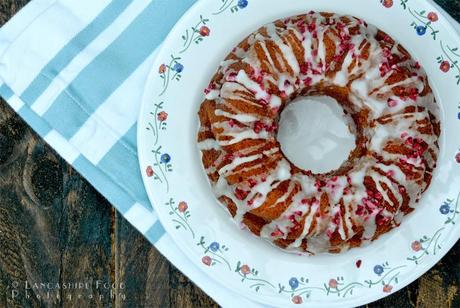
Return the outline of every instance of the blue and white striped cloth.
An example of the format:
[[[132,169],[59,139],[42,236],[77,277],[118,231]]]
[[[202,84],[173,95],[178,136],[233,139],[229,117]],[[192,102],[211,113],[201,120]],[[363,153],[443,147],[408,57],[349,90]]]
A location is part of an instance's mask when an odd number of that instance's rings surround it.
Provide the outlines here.
[[[216,284],[190,262],[165,232],[151,206],[145,191],[138,164],[136,141],[136,124],[144,87],[157,49],[172,27],[187,9],[193,4],[195,0],[77,0],[33,0],[0,30],[0,94],[21,117],[69,163],[115,206],[120,213],[131,223],[179,269],[223,306],[235,302],[236,295]],[[241,305],[253,305],[248,301],[241,298]]]
[[[257,307],[258,305],[216,284],[196,267],[190,264],[187,258],[176,246],[165,232],[149,203],[142,181],[138,163],[136,144],[136,124],[144,87],[157,49],[172,27],[195,0],[33,0],[8,23],[0,29],[0,94],[25,121],[117,208],[120,213],[131,223],[180,270],[223,306],[234,306]]]
[[[85,177],[131,222],[154,243],[166,233],[152,211],[140,175],[136,150],[136,122],[143,89],[156,49],[176,21],[193,2],[192,0],[161,1],[97,0],[34,0],[0,30],[0,76],[3,83],[0,88],[0,93],[10,104],[33,128],[42,137]]]

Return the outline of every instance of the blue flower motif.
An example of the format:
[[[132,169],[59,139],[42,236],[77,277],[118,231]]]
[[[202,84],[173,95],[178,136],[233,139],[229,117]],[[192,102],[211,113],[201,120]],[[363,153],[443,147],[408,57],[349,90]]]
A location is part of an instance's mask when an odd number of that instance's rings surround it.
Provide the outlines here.
[[[424,26],[420,25],[421,26],[417,26],[416,29],[417,34],[421,36],[425,35],[427,28],[428,27]]]
[[[384,271],[384,268],[380,265],[376,265],[374,268],[375,275],[376,274],[380,276]]]
[[[166,154],[161,155],[161,162],[164,163],[169,163],[171,161],[171,157],[170,155],[165,153]]]
[[[247,7],[248,3],[248,1],[246,0],[239,0],[237,5],[238,5],[239,8],[243,9]]]
[[[457,114],[459,121],[460,119],[460,113],[459,111],[458,116]]]
[[[450,208],[448,204],[444,204],[440,207],[439,211],[440,209],[441,214],[445,215],[449,214],[450,210]]]
[[[299,283],[299,282],[297,278],[293,277],[289,280],[289,284],[294,291],[297,287],[298,289]]]
[[[174,66],[173,69],[175,71],[178,73],[180,73],[184,70],[184,66],[180,63],[177,62]]]
[[[220,247],[219,243],[215,242],[214,242],[212,243],[211,243],[209,247],[211,251],[216,252],[218,251]]]

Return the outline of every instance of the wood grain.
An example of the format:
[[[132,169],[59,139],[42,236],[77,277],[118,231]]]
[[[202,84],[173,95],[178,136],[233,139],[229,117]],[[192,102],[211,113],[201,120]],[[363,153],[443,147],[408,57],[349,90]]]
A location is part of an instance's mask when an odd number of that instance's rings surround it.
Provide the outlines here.
[[[217,307],[216,303],[177,270],[119,214],[77,173],[48,146],[1,100],[0,105],[0,307]],[[418,280],[402,290],[366,307],[460,307],[460,242],[433,268]],[[50,288],[29,290],[25,295],[24,285],[27,281],[31,285],[35,282],[47,282],[65,284],[77,282],[87,282],[90,287],[82,289],[55,290],[59,296],[46,297]],[[0,25],[4,23],[17,11],[29,0],[0,0]],[[460,0],[438,1],[455,17],[460,21]],[[113,289],[102,287],[100,283],[113,284]],[[16,297],[11,295],[17,290]]]
[[[84,305],[84,299],[66,298],[61,290],[39,288],[30,290],[28,300],[24,284],[26,280],[31,285],[36,282],[83,282],[89,279],[110,281],[111,269],[111,206],[104,199],[94,192],[93,188],[75,172],[46,145],[2,102],[0,109],[0,138],[1,142],[0,173],[0,273],[0,296],[10,295],[7,289],[13,287],[13,282],[20,283],[18,297],[8,296],[0,301],[14,306],[56,305],[71,302],[78,306]],[[109,290],[92,288],[84,292],[95,296],[94,305],[101,307],[110,304]],[[55,296],[47,296],[48,291],[60,294],[60,299]]]

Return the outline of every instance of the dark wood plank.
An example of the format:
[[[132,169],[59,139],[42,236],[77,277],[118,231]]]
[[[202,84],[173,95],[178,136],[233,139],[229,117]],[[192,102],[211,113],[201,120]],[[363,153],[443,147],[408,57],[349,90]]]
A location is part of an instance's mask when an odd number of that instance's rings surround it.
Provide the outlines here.
[[[77,307],[85,306],[142,307],[217,307],[209,297],[176,269],[108,204],[96,191],[42,141],[27,126],[2,100],[0,106],[0,307],[37,307],[54,306]],[[417,281],[393,295],[369,305],[367,307],[460,307],[460,242],[432,269]],[[60,291],[61,299],[47,298],[44,290],[33,290],[29,299],[23,290],[24,282],[93,282],[87,291]],[[29,0],[0,0],[0,24],[4,23]],[[460,18],[460,0],[437,0],[455,17]],[[110,290],[100,286],[96,288],[97,281],[105,283],[114,283],[116,294],[126,296],[110,298]],[[15,299],[10,295],[13,290],[19,291]],[[73,295],[72,299],[61,297],[67,294]],[[86,298],[75,298],[80,293]],[[89,294],[94,297],[90,300],[86,299]],[[16,281],[20,285],[15,289]]]
[[[202,307],[217,307],[219,306],[200,289],[195,286],[191,281],[175,268],[171,266],[171,280],[170,285],[171,303],[171,307],[185,307],[189,308]]]
[[[460,21],[460,1],[458,0],[435,0],[435,2],[439,5],[455,19],[458,21]]]
[[[90,302],[92,307],[106,307],[115,301],[111,296],[114,277],[112,242],[111,238],[113,218],[112,216],[114,211],[109,203],[101,196],[79,175],[67,166],[67,177],[63,183],[64,193],[61,203],[61,210],[60,217],[62,225],[58,234],[61,252],[61,272],[59,282],[73,282],[88,283],[89,287],[82,290],[78,289],[69,293],[81,294],[83,298],[64,298],[63,303],[73,307],[81,307]],[[89,300],[89,296],[94,297]]]
[[[117,307],[131,307],[135,306],[150,307],[215,307],[217,306],[202,290],[198,288],[165,259],[152,245],[124,219],[118,212],[116,215],[115,234],[116,266],[116,285],[123,284],[127,296],[125,301],[121,300],[117,302]]]
[[[66,305],[78,307],[89,303],[93,306],[104,307],[111,304],[110,289],[98,287],[95,282],[99,281],[111,283],[111,261],[112,257],[111,242],[111,206],[95,192],[93,188],[73,170],[20,120],[3,101],[0,106],[0,273],[0,306],[30,306],[34,307]],[[36,283],[59,283],[90,282],[89,288],[65,290],[47,286],[26,290],[25,283],[32,287]],[[16,297],[12,295],[13,290],[18,292]],[[88,301],[90,295],[94,298]]]
[[[170,276],[169,274],[170,266],[166,259],[136,230],[119,214],[115,213],[114,246],[116,258],[115,263],[115,281],[118,286],[123,287],[126,298],[117,300],[117,307],[170,307],[169,282]]]
[[[0,25],[2,25],[8,21],[11,17],[12,16],[28,3],[31,0],[3,0],[1,1],[0,2]]]

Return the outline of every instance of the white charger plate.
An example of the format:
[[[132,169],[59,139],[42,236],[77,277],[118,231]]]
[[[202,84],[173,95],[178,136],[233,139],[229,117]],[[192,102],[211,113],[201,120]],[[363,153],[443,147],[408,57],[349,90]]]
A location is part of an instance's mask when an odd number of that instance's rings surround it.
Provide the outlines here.
[[[460,128],[460,50],[460,39],[448,21],[428,2],[411,0],[351,0],[347,1],[335,0],[200,0],[179,21],[162,46],[147,83],[138,125],[138,152],[144,183],[150,199],[163,225],[178,246],[189,257],[192,264],[201,268],[215,281],[245,297],[267,305],[284,307],[301,304],[314,306],[343,307],[362,305],[396,292],[422,275],[444,256],[460,237],[460,141],[458,135]],[[195,141],[198,124],[197,112],[203,97],[203,91],[221,61],[237,43],[264,24],[280,18],[305,13],[311,10],[332,12],[357,16],[377,26],[402,43],[426,70],[442,110],[441,119],[442,123],[441,152],[432,185],[424,195],[416,211],[405,218],[401,226],[393,230],[368,246],[337,255],[320,255],[309,257],[288,254],[237,228],[229,215],[215,199],[201,164],[199,152]]]

